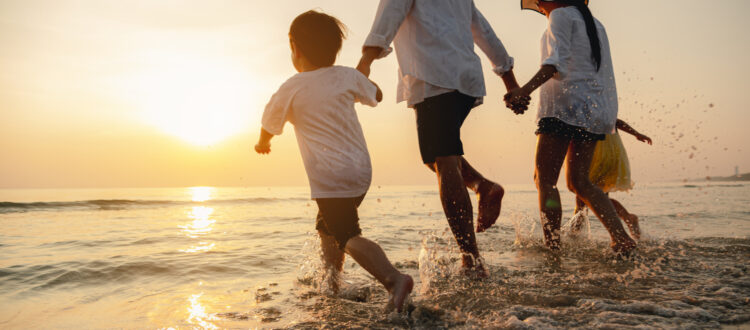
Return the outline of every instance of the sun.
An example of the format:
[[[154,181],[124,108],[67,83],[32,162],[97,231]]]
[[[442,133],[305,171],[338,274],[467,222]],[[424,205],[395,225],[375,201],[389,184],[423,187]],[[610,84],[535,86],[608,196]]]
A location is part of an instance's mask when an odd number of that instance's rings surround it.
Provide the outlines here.
[[[254,113],[250,94],[254,90],[252,81],[248,74],[229,61],[220,59],[185,58],[183,53],[173,56],[159,56],[151,59],[149,67],[134,76],[131,83],[134,93],[133,97],[145,120],[165,132],[195,145],[206,146],[215,144],[247,128]]]

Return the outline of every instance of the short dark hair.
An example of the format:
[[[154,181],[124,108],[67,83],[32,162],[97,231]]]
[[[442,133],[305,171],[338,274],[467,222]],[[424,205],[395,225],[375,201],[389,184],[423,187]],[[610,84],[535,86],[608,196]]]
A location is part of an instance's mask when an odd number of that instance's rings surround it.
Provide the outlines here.
[[[336,18],[326,14],[311,10],[297,16],[292,23],[290,27],[289,36],[296,46],[298,51],[314,65],[322,67],[333,65],[342,45],[342,41],[345,37],[345,25]]]

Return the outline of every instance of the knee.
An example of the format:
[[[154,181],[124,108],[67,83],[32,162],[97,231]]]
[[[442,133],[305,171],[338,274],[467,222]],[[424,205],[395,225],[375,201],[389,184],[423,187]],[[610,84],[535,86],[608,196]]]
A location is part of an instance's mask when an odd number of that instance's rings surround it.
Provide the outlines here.
[[[570,192],[575,193],[576,193],[577,190],[575,185],[573,181],[569,179],[567,181],[567,187]]]
[[[556,188],[556,183],[554,179],[540,175],[538,171],[535,171],[534,176],[534,181],[536,184],[537,189],[540,190],[549,191]]]
[[[436,157],[434,165],[434,169],[439,173],[446,170],[459,169],[460,164],[458,156],[444,156],[442,157]]]
[[[578,195],[585,194],[593,188],[593,184],[592,184],[587,176],[574,175],[569,176],[567,181],[568,189],[572,192]]]
[[[428,163],[424,164],[427,168],[433,172],[436,172],[436,163],[432,162],[434,163]]]

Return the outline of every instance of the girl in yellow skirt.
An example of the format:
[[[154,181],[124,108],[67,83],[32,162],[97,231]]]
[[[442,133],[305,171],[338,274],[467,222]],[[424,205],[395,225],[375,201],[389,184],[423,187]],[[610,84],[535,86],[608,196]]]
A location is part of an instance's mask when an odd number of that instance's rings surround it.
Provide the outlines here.
[[[615,133],[606,136],[605,140],[598,142],[593,155],[589,175],[590,181],[596,185],[605,193],[630,190],[633,186],[630,175],[630,169],[627,154],[618,132],[620,130],[633,135],[640,141],[652,144],[651,138],[638,132],[624,121],[617,119]],[[640,230],[637,215],[628,212],[622,204],[614,199],[610,198],[619,216],[627,225],[631,234],[636,240],[640,239]],[[571,232],[578,232],[582,228],[585,218],[581,212],[586,207],[582,199],[576,198],[575,216],[571,220]]]

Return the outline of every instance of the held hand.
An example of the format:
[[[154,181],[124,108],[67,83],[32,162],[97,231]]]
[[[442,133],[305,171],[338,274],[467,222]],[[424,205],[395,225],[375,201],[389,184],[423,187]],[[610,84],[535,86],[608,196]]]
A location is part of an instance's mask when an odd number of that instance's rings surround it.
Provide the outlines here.
[[[639,141],[647,143],[650,145],[652,145],[652,141],[650,137],[647,136],[642,134],[638,134],[636,137]]]
[[[521,88],[514,88],[507,93],[504,97],[505,102],[507,107],[517,114],[523,114],[528,108],[531,99],[529,95]]]
[[[378,47],[367,47],[367,46],[363,48],[362,55],[357,65],[356,69],[361,72],[364,76],[369,78],[370,72],[371,72],[370,67],[374,60],[378,58],[378,56],[382,53],[382,49]]]
[[[270,143],[263,143],[259,142],[259,143],[255,145],[255,151],[260,154],[268,154],[271,152],[270,145],[271,147]]]

